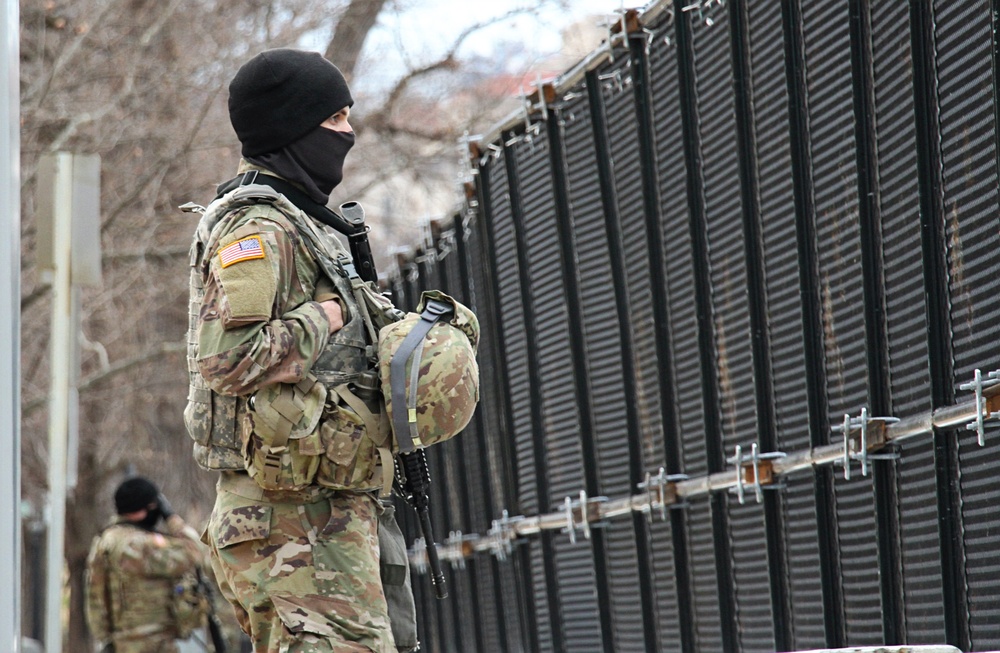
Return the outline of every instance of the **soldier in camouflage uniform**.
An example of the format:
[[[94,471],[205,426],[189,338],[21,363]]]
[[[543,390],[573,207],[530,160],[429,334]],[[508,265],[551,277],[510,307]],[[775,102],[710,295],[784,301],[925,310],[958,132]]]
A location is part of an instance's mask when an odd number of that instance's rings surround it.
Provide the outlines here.
[[[222,471],[215,505],[206,536],[218,582],[257,652],[316,651],[395,653],[379,569],[378,518],[383,508],[372,491],[381,485],[373,464],[362,473],[353,453],[340,460],[349,472],[339,482],[311,483],[291,489],[266,489],[245,471]],[[367,366],[360,310],[349,293],[338,292],[323,275],[301,232],[308,215],[301,212],[291,217],[268,202],[244,204],[223,216],[211,231],[203,277],[204,293],[197,325],[197,367],[214,394],[240,397],[238,435],[247,457],[260,448],[261,398],[272,389],[313,383],[314,367],[325,367],[328,378],[356,375]],[[341,181],[344,158],[355,140],[348,119],[353,100],[341,72],[319,54],[279,48],[256,55],[241,68],[230,85],[229,115],[243,147],[239,173],[257,170],[292,183],[321,205],[326,205],[331,190]],[[292,441],[300,449],[319,447],[319,437]],[[331,235],[325,247],[349,255]],[[316,364],[336,340],[336,355]],[[336,445],[323,442],[327,455],[336,458]],[[326,384],[317,384],[321,399],[328,397]],[[318,402],[326,420],[331,403]]]
[[[186,637],[175,617],[175,594],[181,579],[192,576],[204,557],[204,550],[195,531],[176,515],[151,481],[134,476],[122,483],[116,491],[114,499],[118,518],[95,538],[87,562],[87,619],[91,633],[102,647],[111,643],[114,653],[177,653],[176,639]],[[154,530],[160,518],[164,518],[165,532]]]

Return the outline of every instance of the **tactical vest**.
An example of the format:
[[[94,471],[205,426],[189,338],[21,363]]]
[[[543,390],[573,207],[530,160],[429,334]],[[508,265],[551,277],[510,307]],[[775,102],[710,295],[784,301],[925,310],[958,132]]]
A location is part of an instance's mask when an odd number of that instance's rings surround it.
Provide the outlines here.
[[[322,231],[308,216],[270,186],[251,184],[236,187],[211,204],[201,217],[191,249],[188,361],[190,388],[184,420],[194,443],[195,458],[204,469],[244,470],[266,490],[297,490],[315,484],[335,489],[367,490],[381,488],[384,496],[390,494],[393,476],[392,433],[394,429],[404,452],[445,440],[463,430],[478,402],[478,369],[474,356],[480,328],[474,314],[454,299],[436,291],[429,291],[421,301],[421,315],[406,316],[359,276],[349,255],[336,239]],[[334,292],[346,306],[347,322],[331,335],[308,376],[296,384],[267,384],[251,397],[227,397],[213,392],[198,369],[198,322],[211,255],[227,232],[220,221],[234,211],[266,203],[278,210],[297,232]],[[428,301],[445,311],[428,325]],[[397,411],[395,429],[388,423],[393,403],[406,409]]]
[[[198,320],[212,253],[225,233],[218,227],[223,218],[234,211],[262,204],[272,205],[295,227],[309,252],[345,306],[348,319],[342,328],[331,335],[312,369],[310,377],[296,385],[279,384],[267,389],[278,394],[271,398],[280,414],[274,428],[289,430],[288,436],[301,435],[290,431],[297,425],[315,429],[329,391],[337,392],[375,366],[377,355],[377,328],[396,319],[390,302],[373,291],[357,276],[349,256],[336,239],[324,233],[285,198],[267,186],[246,185],[230,191],[203,210],[190,251],[190,289],[187,358],[189,377],[189,394],[184,416],[187,429],[194,442],[194,457],[201,467],[212,470],[245,470],[252,463],[243,445],[251,435],[255,412],[263,412],[269,398],[254,396],[254,411],[249,406],[250,397],[220,395],[212,391],[198,369]],[[304,424],[296,413],[310,397],[319,400],[318,410],[314,405]],[[355,477],[345,479],[341,473],[334,481],[322,484],[337,488],[354,486]],[[200,208],[185,204],[184,210],[197,212]],[[252,473],[266,473],[261,469],[248,469]]]
[[[198,618],[202,624],[207,612],[203,610],[197,614],[177,615],[176,596],[183,584],[192,578],[194,574],[177,579],[154,576],[128,575],[122,572],[120,564],[124,548],[129,545],[128,529],[137,527],[124,524],[116,524],[103,532],[88,568],[90,598],[88,608],[97,639],[121,641],[151,638],[155,636],[186,637],[191,631],[191,621]]]

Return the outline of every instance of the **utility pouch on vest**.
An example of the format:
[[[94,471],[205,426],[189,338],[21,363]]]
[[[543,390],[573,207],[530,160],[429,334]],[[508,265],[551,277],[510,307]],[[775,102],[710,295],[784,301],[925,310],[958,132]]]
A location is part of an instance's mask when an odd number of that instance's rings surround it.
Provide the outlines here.
[[[384,503],[384,509],[379,518],[380,573],[395,645],[398,651],[416,651],[419,647],[417,636],[416,611],[412,591],[408,555],[405,539],[394,517],[394,506]]]
[[[246,470],[261,487],[268,490],[300,490],[314,483],[323,451],[319,431],[319,425],[327,395],[326,387],[310,375],[296,384],[270,384],[259,391],[253,396],[251,416],[253,431],[247,442],[245,453]]]
[[[336,489],[361,490],[381,489],[382,495],[387,495],[391,490],[394,466],[392,454],[389,448],[389,428],[387,418],[380,406],[369,406],[350,384],[342,384],[331,389],[320,428],[320,436],[325,455],[321,459],[316,481],[320,485]]]
[[[175,584],[170,607],[178,639],[186,639],[196,630],[205,626],[209,608],[207,596],[201,591],[196,577],[192,574],[185,576]]]

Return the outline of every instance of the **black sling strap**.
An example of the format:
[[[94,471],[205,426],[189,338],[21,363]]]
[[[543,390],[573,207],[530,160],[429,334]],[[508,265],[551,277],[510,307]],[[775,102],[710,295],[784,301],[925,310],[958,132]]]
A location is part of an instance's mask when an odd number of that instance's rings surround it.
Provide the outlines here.
[[[277,177],[254,170],[250,170],[218,186],[216,200],[237,187],[255,184],[266,185],[278,192],[296,207],[321,223],[327,225],[348,238],[355,265],[362,279],[377,283],[378,278],[372,261],[367,260],[371,257],[367,234],[369,229],[364,223],[363,218],[358,222],[349,221],[326,206],[315,201],[293,184]]]
[[[217,186],[217,199],[238,186],[255,184],[266,185],[283,195],[295,206],[317,220],[333,228],[342,234],[349,235],[358,230],[341,216],[327,207],[313,200],[302,191],[292,184],[279,178],[255,170],[251,170]]]

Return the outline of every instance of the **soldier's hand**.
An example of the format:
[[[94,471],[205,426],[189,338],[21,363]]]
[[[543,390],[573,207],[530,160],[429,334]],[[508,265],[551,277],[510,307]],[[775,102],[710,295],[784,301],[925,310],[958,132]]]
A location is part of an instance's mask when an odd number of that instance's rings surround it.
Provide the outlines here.
[[[330,333],[333,333],[344,327],[343,314],[340,304],[337,300],[320,301],[320,305],[323,309],[326,315],[330,325]]]
[[[174,512],[171,505],[162,492],[158,494],[157,500],[161,514],[164,520],[170,517],[174,514]]]

